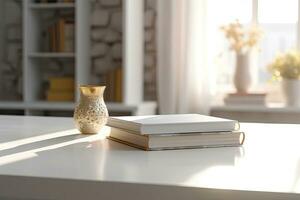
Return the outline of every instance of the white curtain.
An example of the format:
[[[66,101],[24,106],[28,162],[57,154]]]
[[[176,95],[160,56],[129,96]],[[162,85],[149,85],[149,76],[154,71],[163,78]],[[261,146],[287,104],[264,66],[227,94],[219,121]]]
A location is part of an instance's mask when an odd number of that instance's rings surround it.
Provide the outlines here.
[[[206,64],[206,36],[205,32],[206,22],[205,24],[206,9],[205,0],[163,0],[158,2],[157,47],[158,51],[157,56],[158,97],[159,109],[160,114],[187,113],[197,113],[208,114],[209,110],[210,94],[209,84],[210,80],[209,70]]]

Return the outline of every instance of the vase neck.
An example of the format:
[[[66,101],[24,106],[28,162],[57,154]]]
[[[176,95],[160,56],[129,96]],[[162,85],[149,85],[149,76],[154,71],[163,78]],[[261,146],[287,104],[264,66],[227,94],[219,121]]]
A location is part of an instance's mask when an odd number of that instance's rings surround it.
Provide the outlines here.
[[[103,96],[105,88],[105,86],[81,86],[80,89],[80,97],[83,101],[85,99],[90,101],[92,100],[96,101],[103,100]]]
[[[85,95],[81,94],[80,96],[80,100],[83,101],[87,101],[85,100],[92,101],[103,101],[103,96],[102,95],[98,96],[94,95]]]

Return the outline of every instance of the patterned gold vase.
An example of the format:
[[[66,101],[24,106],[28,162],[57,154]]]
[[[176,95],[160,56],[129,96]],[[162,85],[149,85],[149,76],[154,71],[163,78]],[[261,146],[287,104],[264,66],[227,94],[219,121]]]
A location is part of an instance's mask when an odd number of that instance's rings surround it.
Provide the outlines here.
[[[75,108],[74,115],[74,119],[76,127],[82,134],[95,134],[99,132],[102,127],[106,124],[108,116],[108,111],[105,104],[103,97],[104,89],[105,91],[105,86],[82,85],[84,86],[80,86],[80,100]]]

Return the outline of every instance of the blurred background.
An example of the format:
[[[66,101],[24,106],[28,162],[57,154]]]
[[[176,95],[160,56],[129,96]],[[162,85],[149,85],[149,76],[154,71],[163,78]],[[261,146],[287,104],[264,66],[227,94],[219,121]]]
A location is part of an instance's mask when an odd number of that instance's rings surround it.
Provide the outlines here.
[[[237,119],[248,122],[271,122],[298,123],[300,116],[300,87],[298,73],[300,73],[300,55],[297,50],[300,46],[299,0],[228,0],[224,1],[220,0],[0,0],[0,114],[52,116],[72,116],[75,103],[79,98],[79,85],[86,84],[107,85],[104,98],[111,115],[137,115],[183,113],[198,113]],[[281,60],[275,60],[278,55],[282,55]]]

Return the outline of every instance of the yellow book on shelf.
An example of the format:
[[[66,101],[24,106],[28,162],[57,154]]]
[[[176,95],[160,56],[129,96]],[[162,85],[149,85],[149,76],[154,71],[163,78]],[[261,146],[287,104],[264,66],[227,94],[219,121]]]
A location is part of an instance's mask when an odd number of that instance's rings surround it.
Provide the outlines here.
[[[105,82],[104,85],[106,85],[106,88],[104,93],[104,97],[105,101],[110,102],[108,101],[112,101],[110,98],[111,88],[109,84],[110,80],[109,81],[110,76],[109,78],[109,73],[105,73],[107,74],[104,74],[104,78]]]
[[[53,78],[49,78],[49,85],[50,91],[70,91],[74,92],[74,78],[72,77],[51,77]]]
[[[118,102],[122,102],[122,68],[120,67],[116,69],[115,72],[115,101]]]
[[[50,91],[52,90],[48,91],[47,96],[47,101],[73,101],[74,99],[74,92],[68,91]]]
[[[57,37],[56,24],[53,24],[51,28],[52,32],[51,31],[52,35],[52,50],[53,52],[57,52],[58,48],[57,47]]]
[[[55,39],[56,41],[55,36],[55,27],[54,25],[50,25],[48,28],[49,36],[49,45],[50,49],[48,49],[52,52],[55,52],[56,50],[56,46]]]
[[[58,51],[60,52],[64,52],[65,50],[65,37],[64,39],[65,33],[64,34],[65,28],[65,19],[62,18],[58,20],[57,25],[57,34],[58,38],[57,39],[58,43],[57,47],[58,45]]]
[[[110,70],[108,73],[109,78],[108,87],[110,87],[110,91],[109,96],[110,101],[114,101],[113,102],[115,101],[115,91],[114,93],[115,89],[115,75],[114,70]]]

